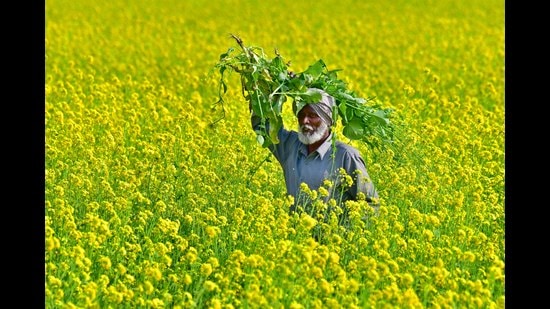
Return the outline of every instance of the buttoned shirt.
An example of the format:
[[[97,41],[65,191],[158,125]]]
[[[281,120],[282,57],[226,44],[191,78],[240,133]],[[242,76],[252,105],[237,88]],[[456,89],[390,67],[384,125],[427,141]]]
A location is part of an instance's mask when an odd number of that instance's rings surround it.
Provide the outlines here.
[[[325,179],[333,183],[332,194],[325,199],[334,198],[338,201],[356,200],[358,192],[364,192],[367,202],[376,208],[377,204],[378,194],[368,174],[365,163],[357,149],[340,141],[335,141],[333,148],[332,134],[314,151],[308,154],[307,146],[300,141],[296,131],[290,131],[282,127],[278,133],[279,143],[268,146],[268,148],[281,165],[284,175],[287,193],[294,196],[295,200],[300,197],[300,183],[306,183],[310,189],[317,190],[322,186]],[[339,168],[343,168],[348,176],[352,177],[354,183],[342,190],[338,190],[341,180]],[[260,119],[252,113],[251,122],[254,129],[259,131]]]

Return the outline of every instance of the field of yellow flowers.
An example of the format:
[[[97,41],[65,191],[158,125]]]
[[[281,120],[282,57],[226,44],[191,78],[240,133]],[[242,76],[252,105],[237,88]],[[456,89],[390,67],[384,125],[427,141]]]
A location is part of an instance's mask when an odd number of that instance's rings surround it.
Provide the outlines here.
[[[45,277],[45,306],[52,308],[501,308],[505,307],[504,118],[504,1],[375,0],[371,1],[333,0],[304,1],[210,0],[105,1],[53,0],[46,2],[46,56]],[[343,69],[338,74],[360,97],[374,97],[407,125],[399,149],[375,150],[354,141],[348,141],[359,149],[381,197],[380,213],[367,221],[354,219],[348,228],[305,215],[289,215],[282,171],[267,149],[260,147],[250,126],[248,104],[241,95],[238,77],[231,78],[223,110],[216,103],[218,74],[211,68],[235,41],[228,34],[238,34],[246,44],[263,47],[268,55],[277,49],[297,72],[321,58],[332,69]],[[284,125],[293,129],[296,121],[288,110]],[[323,229],[322,242],[311,238],[313,229]],[[352,207],[365,207],[360,200]]]

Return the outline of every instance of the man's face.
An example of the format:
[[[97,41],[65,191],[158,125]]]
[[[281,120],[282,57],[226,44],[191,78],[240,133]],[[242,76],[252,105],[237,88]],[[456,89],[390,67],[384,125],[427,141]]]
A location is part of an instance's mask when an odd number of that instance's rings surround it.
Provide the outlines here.
[[[321,118],[310,105],[307,105],[301,109],[297,115],[299,128],[298,129],[298,136],[300,141],[305,144],[312,144],[322,139],[327,134],[328,128],[327,124]]]

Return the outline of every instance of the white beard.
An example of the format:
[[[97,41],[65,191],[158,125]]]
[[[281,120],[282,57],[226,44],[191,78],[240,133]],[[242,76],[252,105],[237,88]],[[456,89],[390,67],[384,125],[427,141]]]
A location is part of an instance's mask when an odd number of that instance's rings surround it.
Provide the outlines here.
[[[323,138],[328,129],[327,125],[323,120],[320,125],[316,130],[308,132],[303,132],[303,129],[307,128],[308,129],[313,130],[313,127],[309,125],[305,125],[299,126],[298,135],[298,139],[304,144],[308,145],[317,142]]]

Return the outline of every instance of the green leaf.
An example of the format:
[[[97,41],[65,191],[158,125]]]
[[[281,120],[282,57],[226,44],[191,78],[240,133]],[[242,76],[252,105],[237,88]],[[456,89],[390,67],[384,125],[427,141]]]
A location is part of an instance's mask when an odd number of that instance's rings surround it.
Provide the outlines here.
[[[293,109],[294,114],[297,116],[298,112],[306,105],[308,104],[308,103],[302,100],[300,96],[294,98]]]
[[[257,116],[258,114],[261,118],[263,116],[263,112],[262,103],[260,100],[261,98],[254,92],[253,91],[250,95],[249,99],[251,104],[252,109]]]
[[[275,100],[274,105],[274,109],[277,115],[281,115],[282,113],[283,105],[286,100],[286,96],[283,95],[279,95]]]
[[[285,72],[287,71],[287,67],[283,61],[282,57],[278,56],[277,56],[272,60],[271,65],[274,69],[277,69],[277,71],[281,71],[281,72],[285,71]]]
[[[221,54],[219,60],[221,61],[228,57],[230,53],[234,51],[234,48],[232,47],[230,47],[226,53]]]
[[[279,131],[283,124],[282,122],[282,118],[281,117],[277,117],[273,118],[270,117],[269,122],[269,137],[272,143],[275,144],[279,143],[278,134]]]
[[[303,73],[306,74],[310,74],[313,79],[317,79],[323,72],[326,66],[322,59],[321,59],[316,62],[308,67]]]
[[[376,121],[378,125],[386,126],[390,124],[390,122],[388,118],[387,117],[386,112],[382,111],[381,109],[370,114],[371,117]]]
[[[353,140],[358,140],[362,138],[364,134],[363,124],[360,118],[354,118],[346,124],[343,129],[343,135]]]
[[[355,111],[357,111],[357,110],[351,107],[350,108],[346,108],[346,119],[347,117],[348,121],[351,121],[354,117],[356,115]]]
[[[322,96],[319,92],[312,90],[308,89],[307,91],[301,94],[300,95],[300,96],[304,102],[309,103],[316,103],[322,100]]]
[[[339,104],[338,107],[339,113],[342,117],[343,118],[342,120],[344,125],[348,122],[348,118],[346,112],[346,104]]]
[[[304,91],[306,87],[304,78],[301,75],[297,77],[291,79],[289,83],[289,87],[297,91]]]

